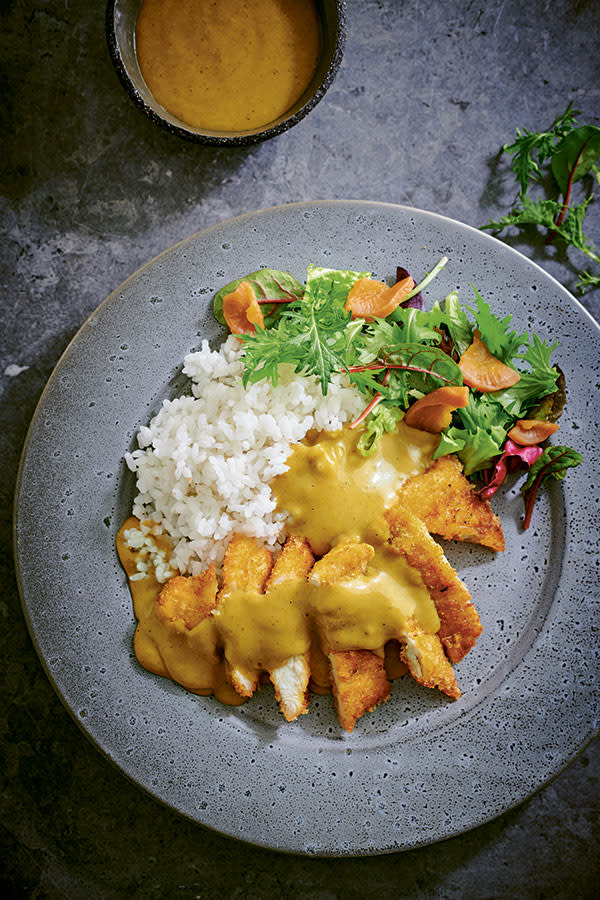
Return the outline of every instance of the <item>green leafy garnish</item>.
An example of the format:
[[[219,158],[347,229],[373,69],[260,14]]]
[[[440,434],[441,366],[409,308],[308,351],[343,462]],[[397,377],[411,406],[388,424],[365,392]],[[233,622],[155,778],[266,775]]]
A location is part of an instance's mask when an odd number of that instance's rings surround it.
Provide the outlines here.
[[[466,314],[460,305],[458,291],[453,291],[445,297],[443,310],[438,302],[434,305],[430,314],[432,326],[436,328],[445,327],[449,335],[457,355],[461,356],[471,344],[473,339],[473,327]]]
[[[563,480],[568,468],[577,466],[583,461],[580,453],[568,447],[556,445],[547,447],[530,469],[526,480],[522,488],[522,492],[525,504],[525,515],[523,525],[526,530],[530,524],[533,507],[540,485],[547,479]]]
[[[410,293],[406,295],[405,301],[409,300],[421,292],[439,273],[446,265],[448,261],[448,257],[442,257],[430,271],[425,274],[421,281],[417,284],[415,286]]]
[[[276,315],[265,317],[264,326],[253,333],[237,335],[243,341],[244,385],[267,379],[277,385],[281,365],[290,365],[295,373],[316,376],[324,395],[334,378],[343,374],[365,398],[365,408],[349,427],[361,427],[357,450],[364,455],[372,454],[383,434],[394,431],[410,405],[437,388],[464,384],[459,359],[472,344],[476,330],[493,356],[519,371],[519,382],[504,390],[484,393],[471,387],[467,407],[455,409],[449,427],[442,431],[434,458],[457,453],[467,476],[477,480],[483,471],[491,472],[506,452],[508,432],[519,419],[528,417],[557,420],[564,402],[564,379],[550,358],[558,343],[548,345],[536,334],[519,333],[511,328],[512,316],[498,317],[475,287],[471,305],[461,306],[457,290],[434,302],[430,310],[400,305],[387,318],[355,319],[345,307],[350,289],[360,278],[371,277],[370,273],[309,266],[304,287],[289,274],[264,269],[245,278],[258,284],[265,304],[276,289],[291,295],[280,299]],[[560,464],[553,448],[541,477],[558,477],[581,456],[568,448],[561,448]],[[244,279],[238,279],[221,290],[215,299],[216,315],[223,297]],[[440,271],[447,262],[446,257],[429,272]],[[538,482],[529,482],[531,489],[537,491]]]
[[[576,117],[580,112],[573,109],[570,102],[564,113],[556,118],[548,131],[532,132],[526,129],[522,130],[516,129],[517,139],[511,144],[504,145],[503,150],[512,156],[511,166],[520,184],[520,191],[522,195],[526,193],[529,183],[538,180],[542,175],[542,168],[546,161],[552,157],[557,141],[561,140],[576,126]]]
[[[222,310],[223,299],[226,295],[235,291],[242,281],[248,281],[252,286],[259,302],[265,307],[263,312],[265,316],[275,317],[285,304],[301,298],[304,293],[304,286],[288,272],[265,268],[236,279],[223,287],[215,295],[213,301],[213,312],[215,317],[222,325],[226,325]]]
[[[551,158],[551,164],[552,172],[561,192],[566,195],[571,185],[582,178],[591,171],[600,157],[600,128],[595,126],[587,125],[578,128],[566,134],[554,149]]]
[[[323,302],[334,303],[342,307],[346,301],[349,291],[355,282],[364,277],[370,277],[371,273],[367,272],[358,272],[347,270],[337,270],[310,265],[307,272],[306,285],[307,300],[318,305]]]
[[[301,300],[285,309],[273,327],[264,330],[258,329],[255,335],[242,335],[245,344],[243,384],[253,383],[265,378],[277,385],[278,377],[278,366],[283,363],[292,364],[295,373],[318,376],[323,394],[327,393],[332,374],[347,370],[347,359],[356,327],[352,327],[349,314],[335,302],[327,303],[324,297],[314,303],[312,297],[305,296]]]
[[[593,197],[591,192],[577,203],[572,203],[573,186],[591,172],[600,182],[597,165],[600,160],[600,128],[592,125],[578,126],[576,117],[580,114],[570,103],[564,113],[556,118],[548,131],[534,132],[517,130],[516,140],[511,144],[504,145],[503,150],[512,156],[511,166],[519,185],[519,199],[509,214],[496,221],[491,220],[483,229],[501,231],[512,226],[519,228],[536,225],[546,230],[548,244],[558,237],[584,254],[596,263],[600,263],[600,251],[585,234],[583,228],[587,209]],[[582,272],[577,283],[578,288],[583,291],[600,285],[600,274]],[[554,184],[554,190],[543,191],[533,198],[529,193],[532,183]]]
[[[600,274],[596,275],[585,271],[579,272],[579,279],[576,286],[583,292],[589,289],[600,287]]]
[[[482,339],[492,354],[506,364],[510,364],[527,338],[526,334],[517,335],[516,331],[509,331],[508,327],[512,319],[512,314],[501,319],[491,312],[490,306],[481,296],[475,288],[477,309],[468,308],[474,315],[476,323]]]
[[[502,391],[494,392],[493,396],[494,400],[503,406],[506,411],[516,418],[524,417],[525,413],[542,398],[555,392],[560,372],[550,364],[550,355],[558,344],[558,340],[552,346],[548,346],[534,332],[532,341],[527,347],[526,351],[517,357],[530,364],[530,371],[520,371],[520,379],[515,385]]]
[[[380,388],[390,397],[394,396],[396,382],[401,382],[407,391],[417,392],[421,395],[428,393],[433,389],[447,385],[462,385],[462,374],[456,362],[442,349],[432,344],[428,345],[416,342],[400,342],[394,347],[387,348],[385,356],[385,364],[390,374],[388,385]]]
[[[378,439],[385,433],[389,433],[394,431],[403,414],[400,408],[381,403],[373,411],[368,417],[366,421],[365,427],[358,441],[358,448],[362,455],[367,456],[371,454],[375,451]]]
[[[508,430],[516,420],[488,394],[478,394],[471,392],[469,396],[469,403],[467,407],[456,410],[454,416],[456,423],[442,433],[442,438],[433,458],[456,452],[463,463],[465,474],[469,476],[491,466],[493,459],[501,453]]]
[[[384,320],[380,320],[382,326],[387,322],[393,322],[399,324],[400,330],[397,335],[407,342],[420,342],[431,341],[439,344],[440,339],[439,335],[431,324],[431,315],[421,310],[414,308],[405,308],[400,306]]]

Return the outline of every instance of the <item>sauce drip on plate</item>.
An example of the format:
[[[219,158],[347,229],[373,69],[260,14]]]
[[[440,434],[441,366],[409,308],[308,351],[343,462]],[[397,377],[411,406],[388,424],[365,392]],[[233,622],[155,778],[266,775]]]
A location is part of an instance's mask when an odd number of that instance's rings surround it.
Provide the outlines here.
[[[143,0],[136,24],[136,51],[142,75],[154,97],[169,112],[191,126],[213,131],[240,132],[265,126],[281,117],[298,101],[310,83],[318,62],[321,46],[319,17],[313,0]]]

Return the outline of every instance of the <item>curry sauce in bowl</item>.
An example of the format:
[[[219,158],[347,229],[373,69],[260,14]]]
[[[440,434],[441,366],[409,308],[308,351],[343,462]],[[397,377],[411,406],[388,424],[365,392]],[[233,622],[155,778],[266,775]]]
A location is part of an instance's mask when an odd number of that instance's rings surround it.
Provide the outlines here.
[[[203,0],[110,0],[107,8],[106,29],[111,56],[117,72],[130,97],[151,119],[171,132],[196,142],[219,145],[244,145],[258,142],[286,131],[304,117],[323,96],[336,75],[342,56],[345,37],[345,2],[333,0]]]

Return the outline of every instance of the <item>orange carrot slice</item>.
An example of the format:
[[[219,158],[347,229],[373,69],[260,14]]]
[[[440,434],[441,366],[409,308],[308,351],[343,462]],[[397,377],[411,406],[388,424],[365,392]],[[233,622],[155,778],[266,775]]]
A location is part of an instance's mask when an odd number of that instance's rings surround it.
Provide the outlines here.
[[[540,443],[558,430],[559,426],[557,423],[552,423],[545,420],[527,419],[517,420],[515,425],[508,432],[508,437],[516,443],[523,446],[532,446]]]
[[[242,281],[237,289],[223,297],[222,311],[226,322],[232,333],[237,334],[254,334],[257,326],[264,327],[263,315],[252,285],[246,281]]]
[[[458,364],[462,372],[464,383],[473,388],[485,393],[504,389],[512,386],[520,380],[520,375],[515,369],[504,364],[491,353],[486,345],[481,339],[480,331],[475,330],[473,342],[462,355]]]
[[[404,422],[408,426],[434,434],[438,434],[450,425],[453,411],[458,408],[465,408],[468,404],[469,388],[461,386],[444,386],[433,391],[416,401],[405,413]]]
[[[350,290],[345,306],[346,310],[351,312],[353,318],[361,317],[370,322],[373,317],[384,318],[394,311],[398,306],[408,295],[415,286],[414,280],[409,276],[390,286],[375,279],[365,277],[357,280]]]

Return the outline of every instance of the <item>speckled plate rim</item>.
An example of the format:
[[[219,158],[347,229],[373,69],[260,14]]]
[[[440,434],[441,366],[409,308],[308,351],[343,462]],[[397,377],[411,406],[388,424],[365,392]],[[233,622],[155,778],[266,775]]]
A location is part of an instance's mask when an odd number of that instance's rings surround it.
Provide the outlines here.
[[[156,257],[131,276],[99,306],[69,344],[41,396],[23,451],[15,497],[15,558],[25,618],[48,677],[73,718],[102,753],[129,778],[172,809],[223,834],[276,850],[319,856],[359,856],[410,849],[462,833],[517,805],[558,774],[597,733],[599,654],[591,623],[600,601],[589,534],[598,534],[597,506],[590,490],[590,462],[598,445],[598,398],[589,395],[590,357],[600,345],[600,330],[582,306],[541,268],[493,237],[437,214],[381,202],[336,200],[288,204],[237,217],[193,235]],[[205,335],[218,336],[208,308],[212,291],[240,272],[270,263],[282,269],[284,257],[295,257],[295,269],[312,262],[319,246],[323,263],[349,267],[362,254],[380,275],[393,273],[400,248],[409,253],[416,271],[424,271],[443,250],[462,248],[460,266],[489,274],[475,283],[484,294],[500,275],[504,291],[519,300],[509,311],[553,340],[559,331],[568,363],[569,402],[563,440],[582,449],[587,461],[551,492],[532,543],[538,552],[550,534],[552,544],[538,579],[543,600],[529,610],[521,634],[511,636],[505,660],[492,647],[489,677],[479,684],[476,668],[461,670],[462,699],[451,705],[409,689],[402,722],[395,721],[396,699],[360,721],[353,735],[333,734],[335,720],[325,701],[311,733],[304,732],[308,716],[290,726],[275,724],[259,699],[232,713],[143,671],[131,653],[132,615],[123,575],[114,560],[113,537],[125,509],[122,465],[114,465],[160,398],[174,392],[183,353],[163,369],[136,406],[131,401],[132,367],[123,335],[142,311],[152,322],[153,308],[163,317],[181,316],[198,326],[185,337],[190,350]],[[505,523],[508,540],[518,540],[514,496]],[[467,554],[462,560],[475,582],[487,565]],[[227,259],[242,247],[257,266]],[[162,350],[146,344],[147,365],[155,364]],[[203,266],[212,272],[198,287],[191,274]],[[94,474],[79,445],[85,428]],[[103,606],[111,584],[119,595]],[[167,341],[181,342],[176,325]],[[122,421],[107,420],[118,407]],[[89,597],[89,576],[97,586]],[[493,577],[502,582],[497,562]],[[38,527],[42,509],[46,527]],[[192,311],[181,300],[198,304]]]

